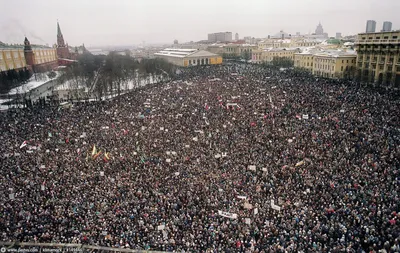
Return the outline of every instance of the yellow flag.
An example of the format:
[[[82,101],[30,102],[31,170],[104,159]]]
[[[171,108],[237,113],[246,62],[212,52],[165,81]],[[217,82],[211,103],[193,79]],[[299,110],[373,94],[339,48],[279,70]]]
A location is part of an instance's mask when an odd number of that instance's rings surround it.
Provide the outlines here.
[[[96,155],[97,153],[95,145],[94,144],[92,152],[92,156]]]

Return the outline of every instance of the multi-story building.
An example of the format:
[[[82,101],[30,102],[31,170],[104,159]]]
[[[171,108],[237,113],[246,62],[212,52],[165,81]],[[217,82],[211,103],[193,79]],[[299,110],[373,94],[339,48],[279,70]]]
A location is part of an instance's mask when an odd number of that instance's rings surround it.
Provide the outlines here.
[[[266,39],[268,40],[263,40],[257,43],[259,49],[278,48],[286,48],[291,47],[292,41],[293,40],[287,39]]]
[[[164,59],[173,64],[180,66],[186,67],[190,66],[207,65],[211,65],[222,64],[222,57],[216,54],[209,52],[201,50],[193,49],[184,49],[168,48],[154,54],[155,57]]]
[[[323,35],[324,34],[324,30],[320,22],[318,23],[320,24],[318,24],[316,29],[315,32],[316,35]]]
[[[210,45],[207,49],[207,51],[209,51],[213,53],[221,55],[239,57],[243,57],[248,54],[249,58],[250,58],[254,49],[255,50],[257,49],[257,45],[245,44],[233,44],[232,43],[228,44]]]
[[[0,48],[0,72],[9,70],[14,69],[18,70],[22,69],[26,67],[26,62],[23,48]]]
[[[255,44],[257,43],[257,39],[254,37],[248,36],[246,36],[242,39],[244,40],[246,44]]]
[[[311,72],[312,72],[313,68],[314,52],[308,51],[304,51],[306,52],[296,53],[294,55],[294,67],[299,68],[305,69]]]
[[[285,40],[279,39],[269,39],[258,42],[258,49],[277,48],[282,48],[303,47],[309,47],[316,46],[322,43],[321,42],[321,41],[302,38],[294,38],[290,39],[283,39]]]
[[[388,32],[392,31],[392,23],[388,21],[384,21],[386,22],[383,22],[383,27],[381,32]]]
[[[341,32],[336,32],[336,34],[335,38],[337,39],[341,39],[342,37],[342,36]]]
[[[312,71],[313,75],[328,78],[345,78],[349,79],[354,77],[355,70],[356,64],[356,54],[353,52],[349,53],[344,51],[335,51],[333,52],[327,52],[315,54],[313,58],[313,66]]]
[[[25,36],[24,45],[9,45],[3,44],[0,47],[0,72],[14,69],[18,71],[26,67],[31,71],[36,72],[48,71],[55,68],[60,65],[67,65],[75,62],[80,50],[76,47],[74,52],[70,52],[70,49],[65,42],[58,22],[57,25],[57,44],[53,47],[35,45],[31,45],[28,39]],[[82,53],[87,51],[83,44],[81,48]]]
[[[374,20],[367,20],[366,29],[366,33],[374,33],[376,29],[376,21]]]
[[[237,32],[235,35],[235,40],[238,41],[239,39],[239,34]]]
[[[294,57],[295,53],[299,53],[301,49],[295,48],[269,48],[271,49],[266,49],[262,50],[258,49],[259,50],[253,50],[252,57],[252,62],[255,63],[260,64],[264,62],[268,63],[272,62],[274,58],[286,58],[294,61]]]
[[[0,72],[9,70],[14,69],[18,71],[26,67],[30,70],[36,72],[40,72],[49,70],[53,69],[58,66],[57,62],[57,58],[56,49],[54,48],[42,46],[32,46],[27,38],[25,37],[24,46],[16,45],[18,46],[11,46],[0,48]]]
[[[380,85],[393,86],[400,89],[400,31],[394,31],[392,32],[364,33],[359,34],[356,43],[355,42],[357,53],[357,76],[359,80],[363,82],[374,83]]]
[[[231,42],[232,40],[232,32],[220,32],[218,33],[214,33],[208,34],[208,42]]]

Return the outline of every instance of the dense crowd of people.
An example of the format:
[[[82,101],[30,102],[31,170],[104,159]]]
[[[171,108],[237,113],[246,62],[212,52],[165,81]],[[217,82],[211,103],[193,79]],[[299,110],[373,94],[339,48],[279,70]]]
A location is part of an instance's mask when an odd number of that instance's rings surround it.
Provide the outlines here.
[[[282,71],[267,70],[253,65],[226,65],[183,70],[176,80],[142,88],[107,101],[75,104],[70,107],[48,107],[37,109],[10,110],[1,114],[0,241],[78,243],[122,248],[188,252],[400,252],[400,142],[399,99],[393,92],[377,91],[342,81],[322,80],[290,70]]]

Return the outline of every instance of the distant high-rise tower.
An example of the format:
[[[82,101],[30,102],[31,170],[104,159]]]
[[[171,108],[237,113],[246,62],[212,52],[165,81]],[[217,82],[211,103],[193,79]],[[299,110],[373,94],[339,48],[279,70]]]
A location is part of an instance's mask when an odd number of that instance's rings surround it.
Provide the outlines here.
[[[322,26],[320,22],[319,23],[315,31],[315,34],[318,35],[323,35],[324,33],[323,27]]]
[[[372,20],[368,20],[366,26],[366,33],[374,33],[376,30],[376,21]]]
[[[334,38],[339,39],[343,38],[342,37],[342,34],[340,32],[336,32],[336,37]]]
[[[175,45],[179,44],[177,39],[175,39],[174,42]]]
[[[392,29],[392,23],[388,21],[386,21],[383,23],[383,27],[382,32],[390,32]]]
[[[68,45],[65,44],[63,36],[58,22],[57,23],[57,52],[58,58],[60,58],[69,59],[70,57],[69,48],[68,50]]]
[[[235,35],[235,40],[238,41],[239,39],[239,34],[237,32]]]

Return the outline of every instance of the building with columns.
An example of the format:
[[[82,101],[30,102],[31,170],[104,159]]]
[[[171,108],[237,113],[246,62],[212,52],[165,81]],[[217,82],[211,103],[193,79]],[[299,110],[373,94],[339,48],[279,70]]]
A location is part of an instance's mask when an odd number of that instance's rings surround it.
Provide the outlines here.
[[[296,53],[294,55],[294,67],[304,69],[309,71],[312,72],[313,68],[313,66],[314,52],[308,51],[304,51],[306,52]]]
[[[173,64],[179,66],[187,67],[190,66],[207,65],[211,65],[222,64],[222,57],[216,54],[207,51],[194,49],[186,49],[170,48],[166,48],[154,54],[155,57],[164,59]]]
[[[236,44],[231,43],[227,44],[214,44],[207,47],[207,51],[216,54],[223,56],[234,57],[243,57],[247,55],[247,56],[251,57],[252,51],[257,49],[257,45],[247,44]]]
[[[390,32],[364,33],[359,34],[355,44],[357,52],[357,77],[360,81],[368,83],[374,83],[377,85],[389,86],[397,88],[400,88],[400,31],[394,31]]]
[[[300,52],[300,48],[268,48],[270,49],[266,49],[260,50],[261,49],[253,50],[252,53],[252,63],[260,64],[263,63],[270,63],[272,62],[274,58],[286,58],[290,60],[294,61],[294,58],[295,54]]]
[[[330,51],[314,54],[313,57],[312,71],[313,75],[322,77],[326,78],[337,79],[349,79],[353,78],[355,74],[356,62],[356,56],[355,52],[337,51]]]

